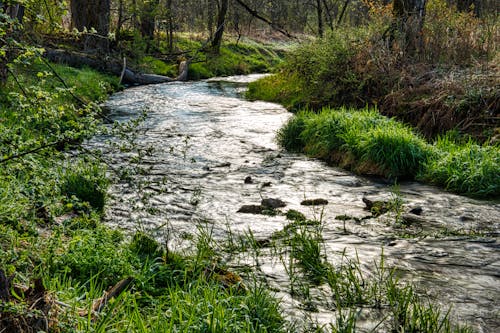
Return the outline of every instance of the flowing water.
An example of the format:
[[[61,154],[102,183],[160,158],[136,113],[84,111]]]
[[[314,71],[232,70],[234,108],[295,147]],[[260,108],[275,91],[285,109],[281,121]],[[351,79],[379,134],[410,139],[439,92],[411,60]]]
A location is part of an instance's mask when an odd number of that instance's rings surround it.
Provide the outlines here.
[[[104,142],[111,138],[97,137],[93,144],[103,150],[111,168],[119,169],[131,164],[144,169],[129,182],[119,182],[112,187],[113,199],[108,210],[108,221],[112,225],[131,230],[147,230],[155,233],[159,238],[180,249],[202,224],[211,231],[216,240],[227,238],[229,228],[234,235],[249,234],[249,229],[257,240],[265,240],[291,222],[282,215],[268,215],[236,213],[242,205],[259,205],[262,198],[279,198],[287,204],[282,210],[294,209],[321,221],[325,255],[333,265],[343,251],[352,258],[357,255],[364,270],[371,271],[383,251],[387,264],[396,266],[406,281],[411,281],[426,298],[447,308],[452,307],[450,319],[471,325],[477,332],[497,332],[500,326],[500,249],[499,244],[500,206],[498,202],[478,201],[414,182],[400,184],[396,187],[380,180],[361,177],[302,155],[288,153],[280,149],[275,142],[276,131],[292,116],[282,107],[272,103],[246,101],[242,96],[246,84],[260,76],[252,75],[183,83],[172,83],[131,88],[112,96],[107,103],[110,119],[121,122],[136,118],[144,108],[147,113],[143,124],[127,138],[134,143],[117,150],[107,149]],[[289,293],[290,279],[281,263],[263,249],[259,263],[259,271],[265,281],[281,300],[283,311],[291,321],[302,322],[312,321],[322,324],[332,322],[337,314],[328,305],[328,295],[316,289],[319,300],[312,311]],[[395,198],[404,202],[403,209],[375,218],[361,219],[369,214],[362,200],[365,196],[372,199]],[[302,206],[303,199],[325,198],[329,204],[322,206]],[[408,213],[413,208],[422,209],[419,216]],[[368,321],[359,325],[360,329],[374,327]],[[335,218],[342,215],[348,216],[346,222]],[[239,259],[233,265],[243,265]]]

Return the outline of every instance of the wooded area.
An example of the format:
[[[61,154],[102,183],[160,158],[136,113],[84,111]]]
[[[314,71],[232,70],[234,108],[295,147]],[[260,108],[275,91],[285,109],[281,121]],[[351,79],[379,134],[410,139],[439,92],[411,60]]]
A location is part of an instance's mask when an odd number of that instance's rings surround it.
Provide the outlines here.
[[[0,82],[5,82],[8,70],[4,65],[17,56],[15,42],[23,39],[26,43],[51,48],[56,44],[63,45],[71,38],[74,51],[83,51],[93,59],[82,63],[118,75],[122,71],[117,69],[122,62],[123,57],[136,57],[138,52],[164,57],[182,56],[176,45],[175,34],[189,32],[198,34],[207,40],[202,49],[218,55],[225,32],[237,36],[238,40],[244,35],[268,40],[301,37],[315,35],[320,37],[329,31],[334,31],[342,26],[362,26],[370,20],[370,8],[392,6],[390,0],[311,0],[307,1],[219,0],[189,1],[171,0],[83,0],[62,1],[58,0],[0,1],[4,13],[1,20],[5,35],[0,46],[4,53],[1,59]],[[407,51],[413,52],[417,50],[422,37],[421,31],[425,17],[426,0],[395,0],[393,6],[394,22],[388,35],[393,39],[397,31],[407,34]],[[465,12],[474,12],[477,17],[494,14],[498,11],[494,0],[445,0]],[[68,50],[64,51],[65,56],[54,57],[56,50],[46,53],[52,61],[67,59],[74,65],[81,58],[81,54],[69,59]],[[135,80],[137,74],[129,67],[126,72],[125,81],[131,83],[145,83],[144,78]],[[107,56],[106,64],[96,64],[103,54]],[[151,83],[159,82],[160,78],[152,78]],[[52,44],[46,41],[55,38]],[[165,82],[171,78],[162,78]],[[196,54],[197,50],[190,51]]]

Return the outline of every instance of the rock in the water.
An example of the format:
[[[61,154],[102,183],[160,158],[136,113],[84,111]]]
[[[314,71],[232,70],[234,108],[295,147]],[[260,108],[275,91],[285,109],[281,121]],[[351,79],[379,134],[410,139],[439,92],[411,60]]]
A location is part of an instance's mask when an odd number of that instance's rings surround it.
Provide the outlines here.
[[[424,218],[417,216],[419,215],[411,214],[403,214],[402,219],[402,224],[406,226],[410,226],[411,225],[416,226],[414,225],[419,225],[419,226],[427,222]]]
[[[244,180],[244,183],[247,184],[253,184],[253,180],[251,176],[247,176]]]
[[[365,197],[362,198],[363,203],[365,203],[367,210],[369,210],[373,207],[374,203],[373,201]]]
[[[273,184],[270,182],[264,182],[262,185],[262,187],[269,187]]]
[[[240,213],[257,214],[262,214],[262,212],[266,208],[260,205],[244,205],[236,212]]]
[[[411,213],[415,215],[421,215],[423,211],[423,208],[419,206],[417,207],[416,207],[410,210],[410,214]]]
[[[262,199],[261,204],[263,207],[275,209],[276,208],[285,207],[286,205],[287,204],[283,201],[279,199],[275,198],[265,198],[267,199]]]
[[[316,199],[307,199],[302,201],[301,204],[302,205],[309,206],[326,205],[328,204],[328,201],[326,199],[318,198]]]

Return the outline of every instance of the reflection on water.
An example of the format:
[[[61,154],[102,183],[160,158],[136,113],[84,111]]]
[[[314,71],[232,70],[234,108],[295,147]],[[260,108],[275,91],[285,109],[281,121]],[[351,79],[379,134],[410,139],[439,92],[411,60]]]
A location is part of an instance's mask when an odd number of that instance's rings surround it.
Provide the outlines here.
[[[280,150],[274,140],[276,132],[291,115],[280,106],[269,103],[244,101],[241,94],[247,82],[255,80],[257,75],[214,79],[201,82],[173,83],[133,88],[112,96],[107,105],[111,111],[110,118],[117,120],[126,120],[134,117],[146,106],[149,113],[136,141],[141,145],[154,147],[154,152],[140,163],[149,170],[143,179],[165,185],[148,185],[140,191],[149,194],[151,209],[133,210],[131,202],[136,202],[137,190],[120,183],[112,187],[115,198],[108,209],[109,224],[132,230],[140,228],[159,229],[160,234],[166,223],[172,231],[171,246],[182,244],[179,235],[194,234],[198,221],[208,221],[216,238],[225,237],[229,226],[234,233],[242,233],[250,229],[257,239],[266,239],[274,232],[282,229],[287,223],[285,217],[235,213],[243,205],[258,205],[262,198],[279,198],[287,203],[286,209],[298,210],[310,217],[321,217],[324,223],[323,235],[328,258],[334,258],[342,251],[358,256],[365,269],[370,270],[383,249],[389,263],[398,266],[403,275],[426,291],[430,299],[452,309],[452,318],[465,322],[484,332],[494,332],[499,325],[500,293],[500,261],[499,250],[500,204],[475,200],[443,192],[433,187],[415,183],[400,184],[397,189],[384,182],[360,177],[309,158]],[[389,198],[395,193],[405,201],[404,215],[412,208],[422,208],[422,214],[409,225],[395,225],[394,216],[384,216],[374,219],[361,219],[367,215],[362,197]],[[304,309],[286,292],[287,275],[276,261],[264,256],[261,261],[261,270],[268,282],[283,300],[284,311],[292,317],[302,317]],[[308,314],[316,321],[327,323],[333,319],[334,313],[319,307],[317,312]],[[323,198],[329,203],[320,209],[301,206],[301,200]],[[107,153],[107,159],[118,167],[128,153]],[[352,218],[346,222],[334,219],[341,214]]]

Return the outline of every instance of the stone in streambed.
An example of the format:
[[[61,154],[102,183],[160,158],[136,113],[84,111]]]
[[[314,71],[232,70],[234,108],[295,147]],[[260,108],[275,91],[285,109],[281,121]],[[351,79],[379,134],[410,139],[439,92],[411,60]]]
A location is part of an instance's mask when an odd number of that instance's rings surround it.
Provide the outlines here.
[[[416,215],[421,215],[423,211],[423,208],[419,206],[416,207],[410,210],[410,213]]]
[[[308,206],[327,205],[328,203],[328,201],[326,199],[318,198],[316,199],[307,199],[302,201],[301,204],[301,205]]]
[[[269,209],[270,208],[274,209],[287,206],[286,205],[286,203],[280,199],[274,198],[265,198],[267,199],[262,199],[261,203],[261,207],[262,206]]]
[[[365,204],[366,205],[366,209],[370,211],[374,217],[377,217],[389,211],[389,205],[387,201],[375,200],[371,200],[363,196],[362,200]]]
[[[247,184],[253,184],[253,180],[251,176],[247,176],[244,180],[244,183]]]
[[[236,212],[240,213],[255,214],[262,214],[264,207],[260,205],[244,205]]]

